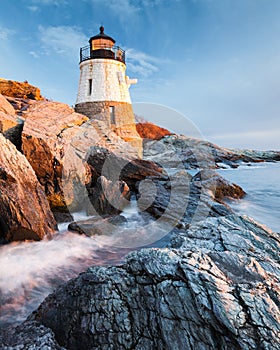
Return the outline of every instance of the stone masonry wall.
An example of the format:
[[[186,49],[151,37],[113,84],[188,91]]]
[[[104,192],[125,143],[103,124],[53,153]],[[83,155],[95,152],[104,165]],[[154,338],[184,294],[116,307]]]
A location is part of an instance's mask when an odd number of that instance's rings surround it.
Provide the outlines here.
[[[75,112],[83,114],[90,118],[93,118],[104,121],[109,128],[120,127],[124,127],[127,125],[135,124],[135,121],[132,106],[130,103],[125,103],[110,101],[102,101],[98,102],[90,102],[80,103],[75,106]],[[114,107],[114,111],[115,121],[114,125],[111,125],[110,118],[110,106]]]

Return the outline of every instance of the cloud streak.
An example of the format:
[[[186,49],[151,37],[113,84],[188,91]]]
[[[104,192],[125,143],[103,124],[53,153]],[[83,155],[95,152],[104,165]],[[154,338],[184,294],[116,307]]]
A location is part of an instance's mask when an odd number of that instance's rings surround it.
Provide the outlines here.
[[[68,4],[68,0],[31,0],[32,5],[33,4],[44,5],[53,5],[57,6],[62,5],[66,5]],[[32,7],[31,5],[30,7]]]
[[[160,6],[161,5],[168,2],[168,0],[137,0],[139,1],[131,0],[90,0],[93,5],[101,5],[107,7],[112,14],[119,18],[121,22],[126,23],[128,18],[135,18],[142,13],[140,12],[150,7]],[[178,1],[180,0],[175,0]]]
[[[72,58],[76,56],[78,48],[87,42],[88,38],[86,36],[81,30],[80,28],[68,26],[49,26],[47,27],[39,26],[40,39],[43,45],[44,50],[46,54],[62,54]]]
[[[130,48],[126,50],[126,58],[128,69],[132,72],[137,74],[140,76],[144,77],[148,77],[159,70],[158,65],[160,64],[160,60],[143,52]]]
[[[1,26],[0,27],[0,39],[1,41],[5,41],[9,39],[14,33],[15,35],[15,31],[11,29]]]

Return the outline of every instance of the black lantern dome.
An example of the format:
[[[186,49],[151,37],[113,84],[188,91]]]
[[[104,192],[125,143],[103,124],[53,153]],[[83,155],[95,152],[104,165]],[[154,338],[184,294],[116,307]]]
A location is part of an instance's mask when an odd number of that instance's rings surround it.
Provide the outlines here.
[[[99,34],[94,36],[89,39],[89,46],[84,47],[80,49],[80,62],[90,59],[96,59],[100,58],[111,59],[117,60],[125,63],[125,51],[119,47],[114,45],[116,41],[111,37],[104,33],[104,27],[101,25]]]
[[[102,40],[105,44],[106,41],[109,45],[109,41],[110,42],[114,44],[115,44],[115,40],[111,37],[105,34],[104,31],[104,27],[102,26],[100,26],[100,33],[94,36],[89,39],[89,44],[92,45],[92,41],[98,41]]]

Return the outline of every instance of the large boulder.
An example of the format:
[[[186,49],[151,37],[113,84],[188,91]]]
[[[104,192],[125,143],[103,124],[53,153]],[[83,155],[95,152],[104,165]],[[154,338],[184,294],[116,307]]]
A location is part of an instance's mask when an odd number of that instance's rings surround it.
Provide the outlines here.
[[[91,204],[88,210],[88,214],[92,215],[95,213],[102,215],[110,214],[111,215],[115,214],[119,214],[127,204],[130,196],[130,191],[128,185],[123,181],[118,181],[114,182],[109,180],[104,176],[100,176],[97,181],[95,187],[89,190],[89,197]]]
[[[51,206],[55,208],[57,207],[64,208],[67,204],[63,195],[62,176],[64,161],[64,155],[69,144],[74,137],[77,131],[79,126],[89,119],[85,116],[75,113],[73,109],[67,105],[61,103],[53,102],[40,101],[31,106],[24,115],[26,119],[23,130],[22,137],[22,149],[24,154],[33,168],[40,182],[44,188]],[[78,174],[73,174],[73,176],[78,176]],[[69,199],[70,203],[73,198]]]
[[[127,222],[125,217],[121,215],[109,216],[111,215],[107,215],[102,217],[92,217],[86,220],[75,221],[69,224],[68,227],[69,230],[91,237],[97,235],[113,235],[116,229],[118,229]]]
[[[40,89],[36,87],[31,85],[27,82],[19,82],[0,78],[0,94],[11,97],[21,98],[28,99],[41,100],[42,98],[40,91]]]
[[[203,188],[207,192],[217,201],[221,202],[224,198],[235,199],[240,199],[244,197],[246,193],[241,187],[225,179],[214,171],[210,169],[203,169],[195,175],[192,179],[192,183],[199,188]]]
[[[56,223],[50,210],[49,205],[43,190],[36,177],[34,171],[24,156],[16,150],[18,149],[0,133],[0,236],[2,241],[27,240],[39,240],[54,233],[56,227]]]
[[[251,220],[233,215],[223,218],[209,218],[202,224],[177,234],[170,248],[158,249],[143,249],[128,255],[125,264],[115,267],[93,267],[58,289],[43,302],[37,311],[29,317],[29,321],[36,321],[52,330],[58,343],[68,349],[134,349],[138,350],[163,349],[221,349],[230,350],[261,349],[278,350],[280,345],[279,292],[279,255],[280,241],[277,235]],[[20,330],[25,334],[29,331],[24,329]]]
[[[102,175],[103,175],[112,181],[122,180],[126,182],[130,187],[134,187],[136,182],[144,179],[148,177],[152,176],[156,178],[166,178],[163,174],[163,169],[159,166],[153,162],[140,159],[132,159],[128,158],[125,154],[117,154],[109,149],[102,147],[96,146],[91,148],[87,160],[92,172],[93,178],[97,178]]]
[[[245,194],[241,187],[231,183],[213,171],[211,170],[202,170],[193,177],[186,171],[181,170],[174,173],[167,179],[158,179],[150,178],[150,182],[146,180],[143,190],[140,182],[138,205],[141,210],[145,210],[156,218],[170,222],[177,222],[176,226],[181,227],[187,227],[192,223],[202,221],[208,216],[214,217],[227,215],[231,213],[231,209],[221,204],[224,198],[242,198]]]

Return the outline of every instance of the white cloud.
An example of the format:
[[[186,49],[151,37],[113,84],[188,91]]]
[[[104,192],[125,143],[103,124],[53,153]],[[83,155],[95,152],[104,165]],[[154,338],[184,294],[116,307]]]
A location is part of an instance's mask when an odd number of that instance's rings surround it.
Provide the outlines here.
[[[69,57],[75,57],[80,47],[85,45],[88,39],[84,33],[80,29],[76,27],[66,26],[51,26],[47,27],[39,26],[40,39],[41,39],[45,53],[50,54],[54,53],[66,55]]]
[[[92,3],[103,5],[107,6],[109,9],[111,11],[116,15],[122,20],[123,20],[128,16],[132,16],[136,14],[140,9],[139,7],[134,4],[136,3],[130,0],[92,0]]]
[[[104,5],[123,22],[127,21],[128,16],[129,18],[133,17],[139,14],[140,11],[144,8],[158,6],[166,2],[167,4],[168,0],[137,0],[139,1],[131,0],[91,0],[93,4],[95,4]]]
[[[11,29],[0,26],[0,39],[1,41],[8,40],[11,35],[15,34],[15,31]]]
[[[110,12],[110,14],[114,16],[123,26],[123,30],[127,30],[127,24],[132,22],[135,25],[137,25],[137,21],[141,18],[140,16],[143,9],[148,7],[144,3],[149,1],[147,0],[137,0],[139,1],[131,0],[84,0],[89,1],[94,5],[98,5],[106,8],[102,11],[104,11],[105,17],[100,19],[106,19],[106,13]],[[151,3],[153,3],[158,0],[151,0]]]
[[[40,56],[37,52],[33,51],[29,51],[29,54],[35,58],[39,58]]]
[[[168,3],[169,0],[142,0],[140,1],[143,6],[150,7],[161,5],[164,3]],[[175,2],[179,2],[181,0],[175,0]]]
[[[42,5],[54,5],[58,6],[60,5],[64,5],[68,4],[68,0],[31,0],[31,3]]]
[[[138,75],[143,77],[147,77],[151,75],[155,72],[158,71],[158,65],[160,62],[160,60],[147,54],[143,52],[138,51],[134,49],[127,49],[126,52],[126,60],[128,68],[131,72],[138,74]]]
[[[36,12],[40,10],[38,6],[29,6],[27,7],[29,11],[30,10],[32,12]]]

